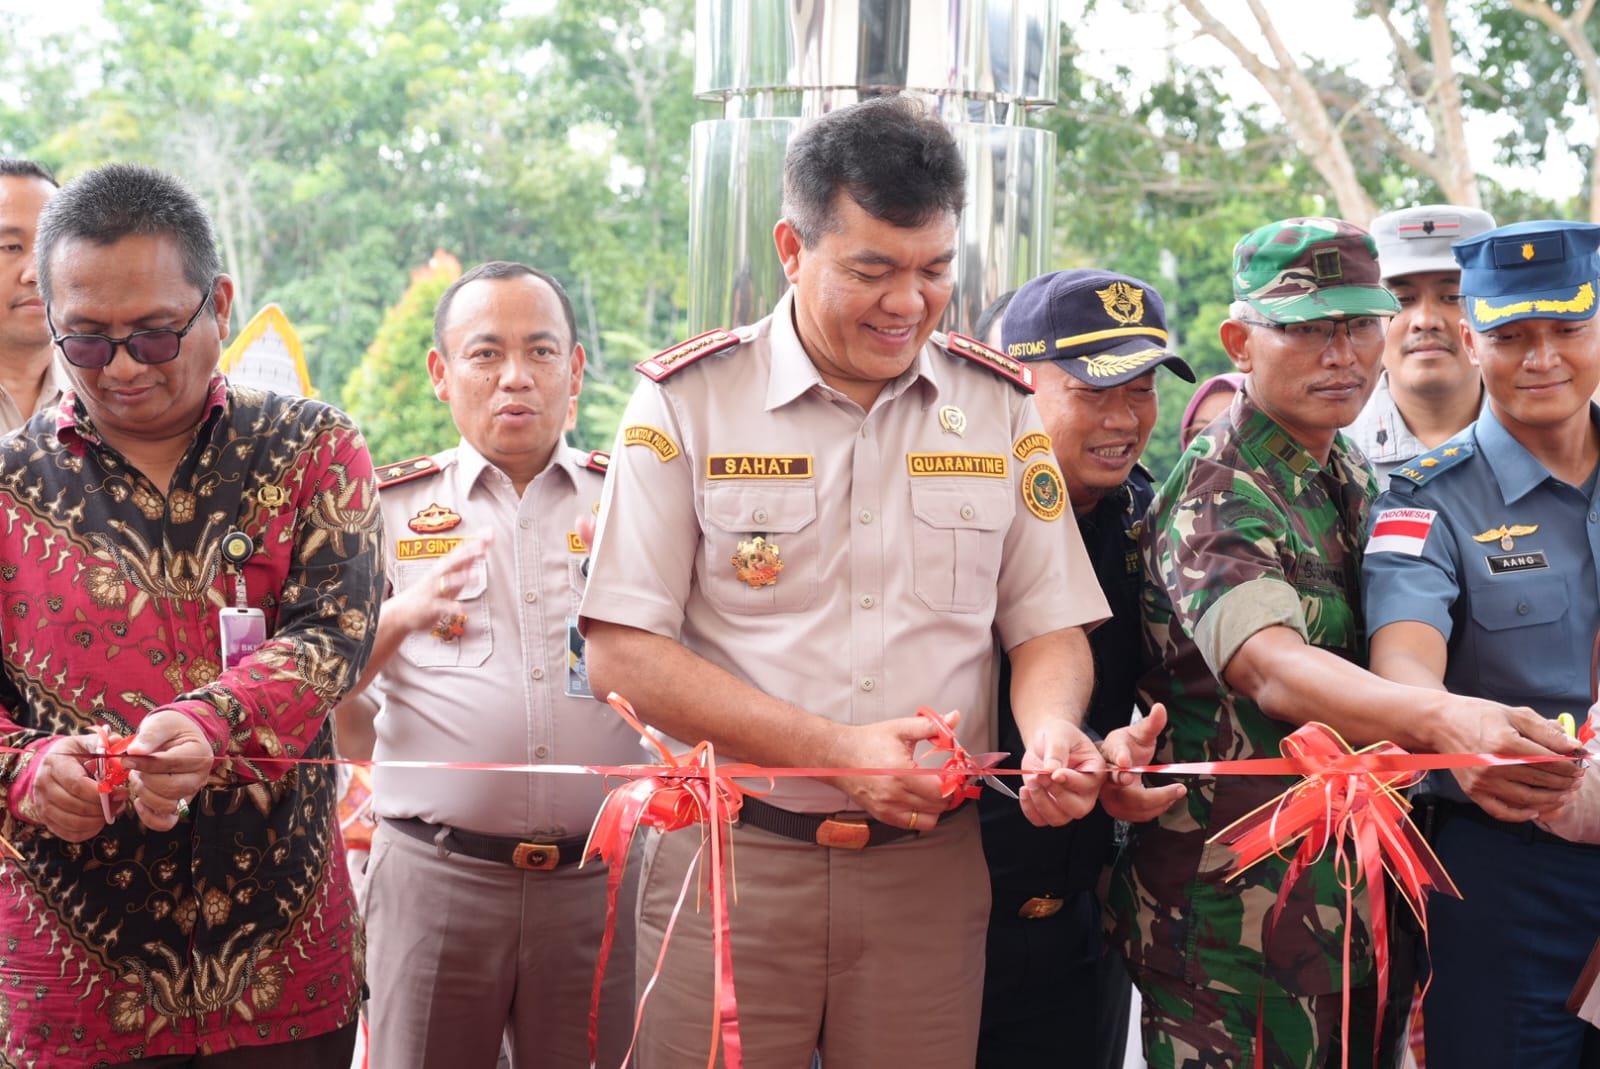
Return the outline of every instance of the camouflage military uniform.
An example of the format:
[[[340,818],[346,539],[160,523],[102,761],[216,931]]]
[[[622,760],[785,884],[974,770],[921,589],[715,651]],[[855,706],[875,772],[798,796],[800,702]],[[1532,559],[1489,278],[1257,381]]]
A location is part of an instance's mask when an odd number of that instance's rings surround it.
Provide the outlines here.
[[[1155,757],[1160,763],[1279,756],[1279,743],[1295,726],[1266,716],[1252,701],[1221,684],[1217,675],[1247,638],[1269,625],[1293,626],[1308,643],[1359,663],[1365,658],[1358,581],[1363,525],[1376,487],[1361,457],[1341,434],[1324,468],[1242,392],[1227,417],[1197,439],[1156,497],[1141,543],[1145,577],[1143,605],[1147,641],[1158,664],[1139,684],[1146,702],[1165,702],[1171,722]],[[1206,838],[1277,795],[1294,781],[1288,778],[1231,776],[1196,778],[1186,799],[1151,824],[1142,826],[1115,866],[1107,906],[1112,939],[1127,957],[1143,994],[1151,1067],[1249,1065],[1260,998],[1269,1065],[1320,1066],[1339,1035],[1346,894],[1326,859],[1302,874],[1270,939],[1264,933],[1287,863],[1270,859],[1225,884],[1232,853]],[[1361,1040],[1359,1007],[1370,999],[1373,973],[1364,895],[1357,895],[1351,947],[1352,986],[1364,986],[1352,1024],[1352,1050],[1372,1050],[1371,1012]]]

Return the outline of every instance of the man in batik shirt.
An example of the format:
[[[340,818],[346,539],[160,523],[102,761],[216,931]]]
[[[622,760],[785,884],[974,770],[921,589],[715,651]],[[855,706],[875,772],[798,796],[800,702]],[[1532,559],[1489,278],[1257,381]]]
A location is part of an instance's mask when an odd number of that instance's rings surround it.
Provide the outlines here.
[[[361,936],[333,818],[333,769],[272,759],[333,757],[327,714],[366,661],[379,593],[377,505],[367,447],[346,415],[315,401],[231,388],[216,370],[233,294],[203,208],[181,183],[148,168],[115,164],[83,175],[54,196],[39,225],[40,286],[54,343],[68,364],[74,390],[0,447],[0,743],[23,750],[0,755],[0,828],[22,855],[0,865],[0,1065],[186,1064],[199,1053],[209,1068],[349,1066],[361,980]],[[129,743],[118,767],[92,757],[99,729]]]
[[[1356,416],[1375,384],[1393,298],[1380,285],[1374,243],[1364,231],[1338,219],[1290,219],[1247,234],[1234,251],[1232,306],[1220,338],[1245,382],[1230,410],[1197,438],[1153,501],[1141,544],[1145,573],[1144,618],[1156,665],[1139,684],[1145,701],[1166,703],[1169,725],[1155,756],[1159,763],[1277,757],[1282,740],[1304,722],[1323,721],[1357,747],[1387,738],[1409,750],[1513,752],[1513,709],[1386,681],[1367,672],[1359,584],[1363,526],[1375,489],[1369,467],[1339,430]],[[1196,777],[1184,799],[1138,833],[1115,867],[1107,908],[1141,994],[1145,1051],[1152,1069],[1250,1065],[1259,1052],[1263,1066],[1303,1069],[1338,1064],[1341,1047],[1361,1064],[1393,1043],[1380,1029],[1366,889],[1349,900],[1330,855],[1301,872],[1277,922],[1270,920],[1288,862],[1271,857],[1230,882],[1233,852],[1206,840],[1292,785],[1292,779],[1259,776]],[[1348,1024],[1344,1019],[1346,982],[1352,990]]]

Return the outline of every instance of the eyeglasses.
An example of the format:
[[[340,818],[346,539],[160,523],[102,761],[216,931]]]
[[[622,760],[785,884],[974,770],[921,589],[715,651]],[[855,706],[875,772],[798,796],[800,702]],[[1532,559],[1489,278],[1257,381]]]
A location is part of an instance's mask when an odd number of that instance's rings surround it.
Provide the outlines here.
[[[67,362],[79,368],[92,369],[102,368],[112,363],[118,346],[124,346],[133,360],[145,364],[160,364],[172,361],[179,355],[182,340],[193,328],[200,314],[211,300],[212,289],[208,289],[200,304],[182,330],[160,329],[135,331],[120,339],[100,334],[82,334],[56,335],[47,305],[46,310],[47,323],[53,341],[60,349]]]
[[[1240,322],[1269,328],[1281,334],[1291,346],[1306,352],[1321,352],[1332,343],[1341,326],[1352,346],[1358,348],[1369,348],[1382,343],[1390,320],[1380,316],[1360,316],[1343,319],[1321,319],[1305,322],[1284,324],[1254,319],[1239,319]]]

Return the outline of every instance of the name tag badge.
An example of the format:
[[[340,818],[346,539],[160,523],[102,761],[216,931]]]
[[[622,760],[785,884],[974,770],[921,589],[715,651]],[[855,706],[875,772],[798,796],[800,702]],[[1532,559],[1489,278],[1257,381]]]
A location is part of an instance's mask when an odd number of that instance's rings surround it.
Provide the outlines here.
[[[232,607],[219,609],[220,657],[223,672],[228,671],[236,667],[262,645],[266,638],[266,622],[264,613],[261,609]]]
[[[568,655],[565,694],[572,697],[592,698],[585,658],[585,641],[578,628],[578,617],[574,614],[567,617]]]
[[[1487,556],[1486,560],[1490,573],[1496,575],[1512,573],[1530,570],[1545,569],[1549,567],[1544,551],[1535,550]]]

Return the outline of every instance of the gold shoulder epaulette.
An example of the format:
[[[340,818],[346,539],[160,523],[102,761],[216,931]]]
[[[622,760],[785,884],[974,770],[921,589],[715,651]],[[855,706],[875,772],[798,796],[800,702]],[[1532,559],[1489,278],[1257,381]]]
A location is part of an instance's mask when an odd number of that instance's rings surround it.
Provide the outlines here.
[[[389,487],[439,473],[443,469],[430,457],[423,457],[394,464],[381,466],[374,471],[380,489]]]
[[[1436,448],[1391,469],[1390,489],[1394,486],[1397,477],[1418,486],[1424,485],[1430,480],[1471,457],[1475,451],[1472,438],[1468,435],[1459,435]]]
[[[583,462],[584,466],[590,470],[604,474],[608,471],[610,455],[606,452],[596,450],[590,452]]]
[[[950,353],[985,367],[1016,385],[1027,393],[1035,392],[1034,374],[1031,368],[972,338],[952,332],[947,337],[945,346]]]
[[[704,357],[729,350],[740,345],[740,338],[731,331],[719,328],[682,342],[636,365],[636,370],[648,378],[658,383]]]

